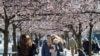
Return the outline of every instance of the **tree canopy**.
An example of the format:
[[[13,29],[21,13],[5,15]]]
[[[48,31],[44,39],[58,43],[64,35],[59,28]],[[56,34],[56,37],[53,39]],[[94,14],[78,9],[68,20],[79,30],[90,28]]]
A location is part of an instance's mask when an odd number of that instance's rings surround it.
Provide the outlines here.
[[[72,24],[75,30],[76,28],[76,31],[80,22],[82,25],[82,30],[84,31],[88,29],[89,27],[90,18],[92,18],[94,22],[94,23],[99,21],[100,20],[99,17],[99,13],[97,9],[99,9],[100,4],[99,5],[100,1],[98,0],[1,0],[0,5],[1,10],[0,8],[1,13],[0,11],[1,18],[3,18],[2,15],[4,15],[3,8],[5,7],[7,11],[7,15],[9,16],[13,15],[16,17],[11,20],[11,23],[15,24],[20,22],[21,20],[21,23],[19,27],[21,27],[23,32],[25,33],[26,32],[30,32],[28,33],[34,32],[44,34],[52,34],[50,33],[63,34],[64,32],[65,31],[69,31],[68,27],[67,26],[67,25]],[[93,15],[90,15],[91,14]]]

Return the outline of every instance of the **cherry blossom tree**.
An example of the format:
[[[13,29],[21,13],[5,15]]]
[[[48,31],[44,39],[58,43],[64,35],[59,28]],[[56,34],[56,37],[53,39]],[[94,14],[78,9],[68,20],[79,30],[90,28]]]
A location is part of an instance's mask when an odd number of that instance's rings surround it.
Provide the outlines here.
[[[5,9],[10,11],[7,11],[7,15],[11,16],[12,15],[14,14],[14,17],[16,12],[20,12],[18,13],[17,13],[15,18],[11,19],[10,23],[12,23],[17,24],[13,22],[17,22],[23,19],[25,19],[25,21],[21,23],[18,27],[22,29],[22,33],[31,33],[44,34],[42,35],[47,34],[60,34],[60,35],[64,34],[65,31],[69,31],[73,32],[74,36],[75,35],[77,43],[78,43],[78,48],[81,48],[81,41],[82,33],[83,33],[91,28],[90,23],[91,21],[90,16],[93,20],[93,24],[95,25],[95,22],[99,22],[99,15],[100,13],[96,11],[95,10],[99,2],[98,0],[18,0],[14,1],[10,0],[9,1],[7,0],[5,5],[10,9]],[[26,19],[30,19],[32,21],[26,21]],[[0,31],[4,32],[3,31],[3,29],[2,31],[0,27]],[[1,16],[3,19],[2,13]],[[89,14],[93,13],[92,14],[92,15]],[[6,23],[5,24],[6,26]]]

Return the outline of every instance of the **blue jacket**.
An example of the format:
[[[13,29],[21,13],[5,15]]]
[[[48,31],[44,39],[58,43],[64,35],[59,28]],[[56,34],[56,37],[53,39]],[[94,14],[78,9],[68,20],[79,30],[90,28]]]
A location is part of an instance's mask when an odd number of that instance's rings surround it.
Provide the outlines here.
[[[42,50],[42,56],[51,56],[50,52],[49,51],[50,48],[49,47],[47,44],[47,43],[46,41],[43,45]]]

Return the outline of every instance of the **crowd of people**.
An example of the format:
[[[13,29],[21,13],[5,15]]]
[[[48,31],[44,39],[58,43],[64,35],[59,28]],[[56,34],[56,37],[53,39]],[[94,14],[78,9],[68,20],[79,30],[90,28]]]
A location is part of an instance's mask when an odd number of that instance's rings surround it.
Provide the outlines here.
[[[19,41],[18,42],[17,48],[18,52],[18,56],[34,56],[39,53],[37,50],[37,49],[40,45],[42,47],[41,52],[41,56],[67,56],[61,53],[62,51],[63,53],[65,46],[64,48],[65,42],[65,40],[60,37],[59,36],[54,34],[48,35],[47,34],[47,39],[42,42],[39,42],[42,44],[39,45],[38,41],[40,40],[36,39],[34,40],[36,41],[32,41],[31,37],[27,34],[22,34]],[[81,49],[76,48],[78,49],[78,56],[84,56],[89,55],[89,41],[86,39],[84,39],[82,45],[83,48]],[[74,38],[75,37],[71,37],[69,40],[69,46],[71,51],[71,55],[74,56],[75,52],[75,48],[77,47],[77,43]],[[98,53],[100,50],[99,44],[97,42],[93,41],[92,42],[92,50],[94,53]]]

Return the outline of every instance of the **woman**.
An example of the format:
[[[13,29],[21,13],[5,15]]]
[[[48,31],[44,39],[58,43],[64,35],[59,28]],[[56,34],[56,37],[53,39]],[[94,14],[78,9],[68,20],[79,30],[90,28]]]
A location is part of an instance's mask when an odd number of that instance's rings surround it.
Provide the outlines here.
[[[62,38],[57,35],[53,34],[52,36],[51,34],[52,41],[55,46],[54,50],[55,49],[56,56],[62,56],[61,53],[62,51],[63,53],[63,46],[64,42]]]
[[[29,35],[27,34],[22,34],[18,43],[18,47],[17,45],[18,51],[18,56],[35,56],[36,52],[36,46],[31,40]]]

